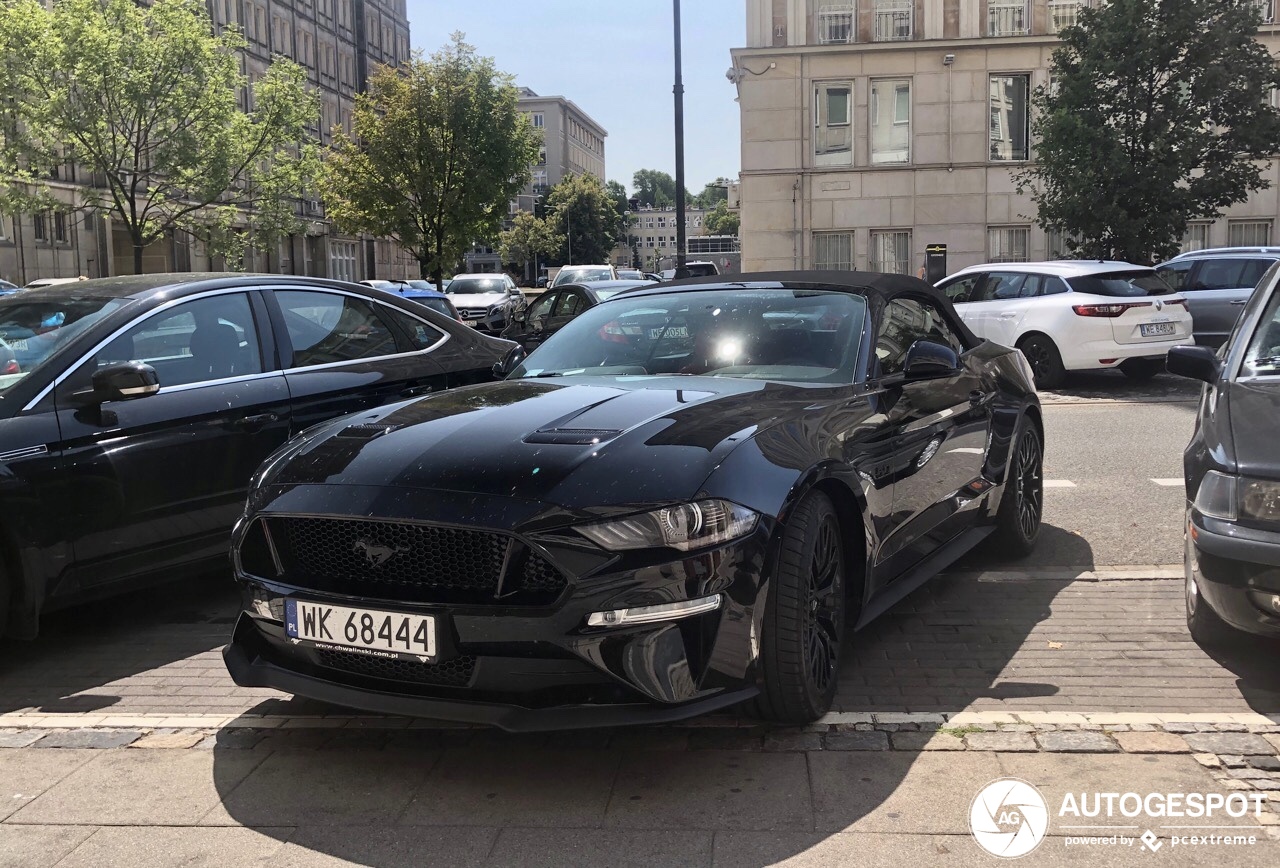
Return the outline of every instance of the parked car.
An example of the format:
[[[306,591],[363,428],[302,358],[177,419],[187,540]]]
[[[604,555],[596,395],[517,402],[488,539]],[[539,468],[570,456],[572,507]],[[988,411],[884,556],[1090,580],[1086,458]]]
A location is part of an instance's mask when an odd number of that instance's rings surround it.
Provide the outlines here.
[[[0,339],[16,353],[20,371],[0,376],[0,508],[5,516],[0,548],[0,625],[20,637],[34,636],[40,611],[184,574],[190,566],[225,563],[231,530],[256,467],[291,435],[341,414],[492,378],[492,366],[515,348],[388,293],[354,284],[277,275],[175,274],[110,278],[29,290],[0,300]]]
[[[7,281],[0,280],[0,296],[14,293],[20,291],[21,287]]]
[[[718,275],[719,273],[718,267],[712,262],[706,261],[692,261],[685,264],[690,278],[694,278]],[[675,279],[676,269],[666,269],[661,272],[660,280],[670,281]]]
[[[527,306],[526,299],[511,277],[505,274],[484,273],[456,274],[445,291],[465,323],[485,333],[496,334],[501,332],[514,317]]]
[[[361,284],[397,294],[416,303],[433,310],[459,322],[465,323],[447,294],[438,291],[430,282],[423,280],[389,280],[372,279],[359,281]]]
[[[31,281],[22,288],[26,289],[34,289],[85,280],[87,278],[81,277],[52,277],[50,278],[40,278]]]
[[[751,700],[762,717],[795,723],[815,720],[831,706],[845,639],[991,533],[1010,555],[1031,551],[1041,525],[1043,426],[1029,367],[1021,354],[974,338],[942,295],[915,278],[852,272],[844,276],[796,272],[733,276],[632,291],[587,310],[523,361],[505,380],[346,417],[293,440],[257,476],[233,546],[245,604],[224,657],[233,680],[374,711],[489,723],[512,730],[673,720]]]
[[[662,275],[655,273],[650,273],[646,272],[643,276],[647,279],[656,282],[662,282],[663,280]]]
[[[570,283],[579,284],[603,281],[611,281],[619,279],[615,267],[611,265],[575,265],[562,267],[549,284],[549,288],[553,288]]]
[[[1185,301],[1150,268],[1121,262],[1091,261],[1056,261],[1036,263],[987,264],[965,268],[937,284],[975,335],[1022,351],[1032,366],[1038,388],[1052,389],[1062,384],[1067,371],[1119,368],[1128,378],[1147,380],[1163,370],[1165,353],[1172,347],[1192,342],[1192,320]]]
[[[528,353],[577,316],[601,302],[626,290],[652,286],[652,282],[645,280],[619,280],[584,284],[567,284],[543,293],[533,300],[524,311],[515,318],[502,333],[501,337],[519,343]]]
[[[1275,262],[1280,261],[1280,248],[1253,252],[1237,252],[1233,249],[1221,250],[1210,249],[1182,255],[1155,267],[1160,276],[1186,299],[1194,322],[1194,335],[1197,343],[1216,348],[1224,342],[1262,276]]]
[[[1193,638],[1206,645],[1237,639],[1242,632],[1280,638],[1280,454],[1275,445],[1280,423],[1280,265],[1273,265],[1246,306],[1228,341],[1216,352],[1204,346],[1179,347],[1169,351],[1169,371],[1205,382],[1195,431],[1183,457],[1187,500],[1185,550],[1186,619]]]
[[[655,282],[657,278],[647,276],[638,269],[617,269],[618,280],[636,281],[640,281],[648,283]]]

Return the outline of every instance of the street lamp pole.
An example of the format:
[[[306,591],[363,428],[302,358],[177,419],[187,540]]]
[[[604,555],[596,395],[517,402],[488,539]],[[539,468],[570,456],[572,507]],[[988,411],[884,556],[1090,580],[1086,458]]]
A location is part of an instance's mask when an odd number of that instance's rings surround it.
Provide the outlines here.
[[[686,263],[685,190],[683,86],[681,64],[681,17],[680,0],[673,0],[674,40],[674,63],[675,75],[674,92],[676,214],[677,230],[675,279],[687,278],[689,274]]]

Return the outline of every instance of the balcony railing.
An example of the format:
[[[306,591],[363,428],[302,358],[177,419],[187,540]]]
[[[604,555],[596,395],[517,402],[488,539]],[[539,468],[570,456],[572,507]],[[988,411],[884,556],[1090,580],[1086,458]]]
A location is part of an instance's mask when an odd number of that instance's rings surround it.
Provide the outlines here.
[[[873,40],[878,42],[883,41],[899,41],[912,39],[914,0],[878,0],[875,6],[873,21]]]
[[[993,2],[989,4],[988,36],[1004,36],[1025,35],[1029,33],[1029,18],[1026,0],[1020,0],[1020,2]]]
[[[853,4],[826,5],[819,8],[818,19],[818,36],[820,44],[841,44],[854,42],[855,32],[855,10]]]

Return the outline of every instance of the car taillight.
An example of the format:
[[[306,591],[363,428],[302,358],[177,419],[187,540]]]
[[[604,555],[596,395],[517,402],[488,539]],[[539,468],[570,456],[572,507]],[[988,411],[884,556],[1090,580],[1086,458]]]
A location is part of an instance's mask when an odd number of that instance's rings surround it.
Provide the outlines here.
[[[1168,300],[1163,303],[1167,306],[1180,306],[1189,311],[1189,306],[1186,299],[1178,298],[1180,299]]]
[[[5,374],[16,374],[20,373],[20,368],[16,360],[10,360],[4,365],[3,372]]]
[[[1153,306],[1151,302],[1128,302],[1123,303],[1075,305],[1071,308],[1078,315],[1084,317],[1098,317],[1113,318],[1121,316],[1127,309]]]
[[[630,340],[623,331],[619,322],[614,320],[601,327],[598,332],[598,337],[603,341],[615,343],[629,344]]]

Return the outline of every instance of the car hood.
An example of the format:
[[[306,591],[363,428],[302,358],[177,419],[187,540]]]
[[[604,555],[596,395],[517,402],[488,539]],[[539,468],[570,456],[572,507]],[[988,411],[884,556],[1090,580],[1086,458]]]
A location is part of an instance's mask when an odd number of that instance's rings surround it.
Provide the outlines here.
[[[1233,382],[1229,388],[1228,401],[1231,432],[1236,461],[1242,474],[1280,480],[1280,461],[1277,457],[1276,445],[1276,433],[1280,425],[1280,383],[1273,381]]]
[[[815,403],[827,391],[724,378],[668,377],[608,379],[582,377],[555,381],[524,379],[463,388],[343,418],[297,440],[289,453],[273,463],[261,484],[275,487],[312,484],[406,487],[528,499],[571,509],[607,510],[613,506],[667,503],[693,498],[716,465],[736,446],[779,421]]]
[[[445,293],[455,307],[462,308],[488,307],[492,305],[502,304],[510,300],[510,296],[504,293],[465,293],[451,294]]]

